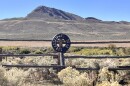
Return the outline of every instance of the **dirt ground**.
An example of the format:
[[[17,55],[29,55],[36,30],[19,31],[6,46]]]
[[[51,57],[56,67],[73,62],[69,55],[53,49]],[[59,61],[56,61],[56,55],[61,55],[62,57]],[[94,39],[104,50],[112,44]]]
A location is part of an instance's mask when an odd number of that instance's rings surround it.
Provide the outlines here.
[[[0,41],[0,46],[13,46],[26,47],[51,47],[51,42],[45,41]],[[71,44],[71,46],[76,46],[81,47],[79,46],[89,47],[87,46],[96,47],[106,47],[111,44]],[[114,44],[118,47],[130,47],[130,43],[126,43],[116,44],[116,43]]]

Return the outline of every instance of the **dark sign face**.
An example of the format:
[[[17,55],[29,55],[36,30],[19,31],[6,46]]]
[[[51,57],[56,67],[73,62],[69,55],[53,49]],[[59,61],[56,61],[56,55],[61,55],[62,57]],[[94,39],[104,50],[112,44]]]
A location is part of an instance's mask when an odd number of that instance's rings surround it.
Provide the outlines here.
[[[53,38],[52,42],[52,46],[55,51],[64,53],[69,49],[71,44],[70,40],[68,36],[62,33],[59,34],[58,34]]]

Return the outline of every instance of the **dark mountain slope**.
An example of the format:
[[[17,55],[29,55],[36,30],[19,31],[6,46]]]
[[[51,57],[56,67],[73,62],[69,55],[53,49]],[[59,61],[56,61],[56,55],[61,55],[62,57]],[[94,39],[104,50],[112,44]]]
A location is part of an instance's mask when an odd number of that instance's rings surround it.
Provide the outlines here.
[[[53,8],[51,8],[44,6],[40,6],[38,7],[26,16],[28,17],[26,18],[34,18],[47,19],[58,19],[71,20],[83,20],[83,18],[74,14],[69,13],[64,11]]]

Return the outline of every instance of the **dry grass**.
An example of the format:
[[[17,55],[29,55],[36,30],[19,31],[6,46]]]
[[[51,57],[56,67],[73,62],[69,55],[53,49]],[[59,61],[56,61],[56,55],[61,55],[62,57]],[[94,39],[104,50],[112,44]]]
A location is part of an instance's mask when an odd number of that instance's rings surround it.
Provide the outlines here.
[[[95,68],[99,68],[102,70],[98,71],[79,71],[70,67],[67,68],[62,70],[57,74],[57,72],[51,68],[50,69],[40,68],[19,68],[21,69],[14,68],[10,68],[6,70],[2,66],[0,69],[0,84],[2,84],[2,86],[9,86],[8,84],[12,85],[13,86],[46,86],[50,85],[54,86],[56,82],[57,85],[75,86],[93,86],[91,85],[98,86],[120,86],[119,83],[122,79],[123,80],[129,83],[130,79],[129,77],[130,71],[126,70],[127,71],[109,71],[108,68],[111,67],[116,67],[120,65],[122,66],[126,65],[130,65],[130,59],[87,59],[79,58],[77,59],[66,59],[66,65],[69,66],[84,67]],[[47,56],[43,57],[41,56],[37,57],[33,56],[35,57],[30,57],[19,59],[21,58],[8,57],[7,62],[5,59],[0,63],[7,64],[22,64],[39,65],[47,65],[56,64],[57,60],[54,60],[51,56]],[[4,49],[10,50],[14,49],[15,51],[15,47],[5,47]],[[76,52],[82,49],[78,48],[75,48],[77,49],[72,49],[73,52],[73,50]],[[68,53],[71,54],[72,56],[72,53]],[[63,83],[63,84],[61,83],[62,81]],[[102,49],[101,47],[100,49]],[[68,55],[67,53],[66,55]]]

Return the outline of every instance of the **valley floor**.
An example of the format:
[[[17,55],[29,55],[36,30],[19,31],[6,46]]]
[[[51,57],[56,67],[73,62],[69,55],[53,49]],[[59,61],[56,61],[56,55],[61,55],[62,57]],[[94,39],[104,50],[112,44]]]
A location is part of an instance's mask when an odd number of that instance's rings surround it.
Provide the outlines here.
[[[0,41],[0,46],[13,46],[26,47],[51,47],[51,42],[46,41],[42,42],[44,41]],[[90,47],[106,47],[111,44],[73,44],[70,46],[77,46]],[[115,43],[113,44],[117,46],[115,47],[130,47],[130,44],[128,43],[123,43],[117,44]]]

